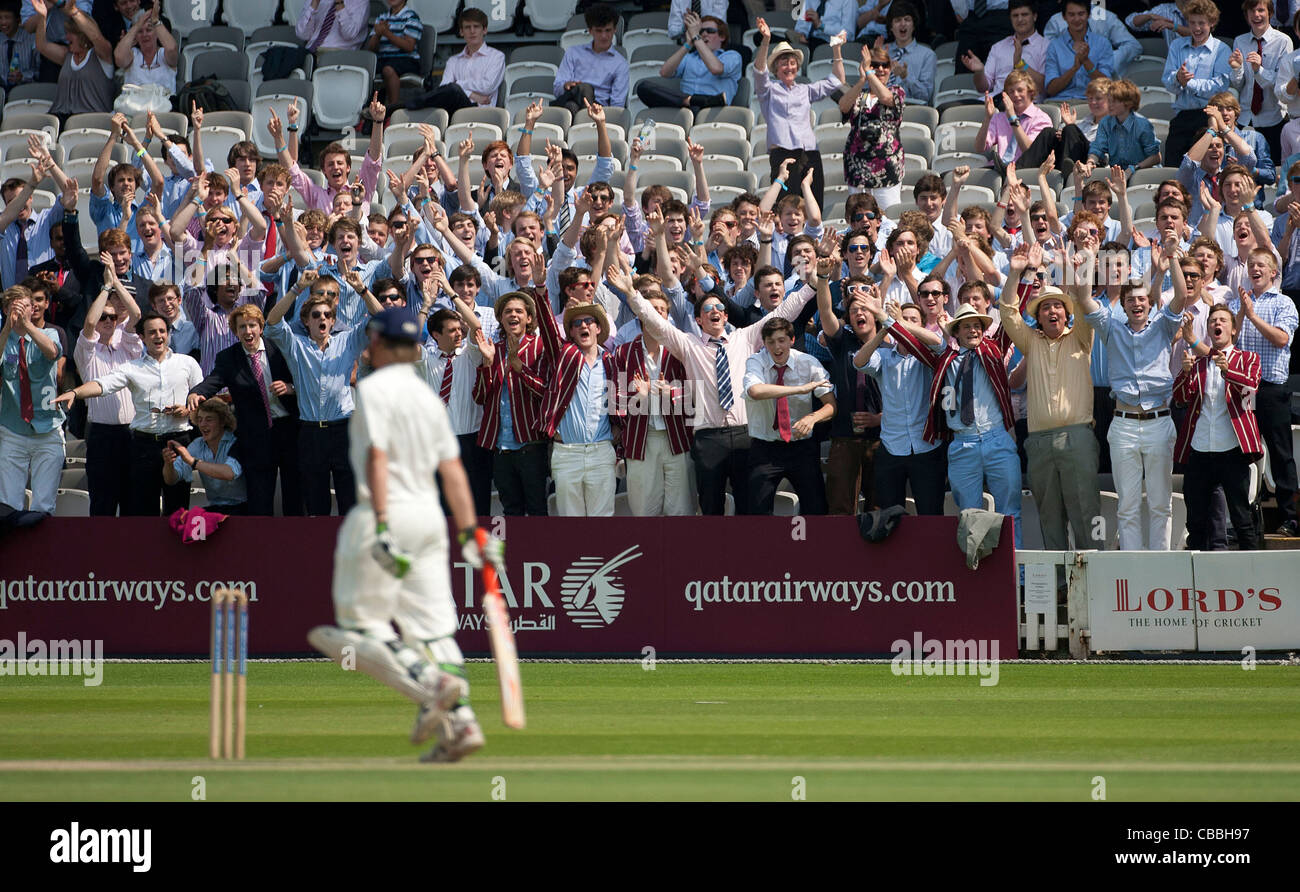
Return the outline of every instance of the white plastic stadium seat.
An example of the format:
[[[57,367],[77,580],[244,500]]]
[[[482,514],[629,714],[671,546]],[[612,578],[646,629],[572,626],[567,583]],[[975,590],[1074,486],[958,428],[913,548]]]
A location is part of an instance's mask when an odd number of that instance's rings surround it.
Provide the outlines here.
[[[186,38],[197,29],[210,26],[215,15],[215,8],[209,8],[207,3],[196,3],[191,0],[167,0],[163,7],[164,12],[171,24],[170,32],[179,38]]]
[[[214,160],[214,165],[224,171],[224,163],[231,148],[237,143],[243,141],[247,138],[244,131],[230,126],[208,126],[205,121],[205,125],[200,130],[204,156]]]
[[[509,95],[506,101],[506,108],[512,119],[522,115],[523,111],[534,101],[539,101],[544,104],[553,101],[555,97],[548,93],[532,92]]]
[[[30,157],[27,148],[28,136],[38,135],[45,143],[48,148],[54,144],[45,130],[18,129],[10,131],[0,131],[0,159],[10,160]]]
[[[456,9],[456,4],[445,0],[410,0],[409,6],[419,15],[421,21],[425,28],[431,28],[436,32],[446,32],[453,26]],[[297,20],[289,18],[286,11],[286,21],[292,24]]]
[[[359,118],[361,110],[371,94],[372,77],[366,69],[357,66],[343,65],[327,65],[316,69],[313,76],[314,92],[312,104],[312,112],[319,126],[327,130],[338,130],[355,125]]]
[[[567,31],[561,36],[560,43],[560,47],[566,50],[571,47],[591,42],[591,37],[585,27]]]
[[[638,173],[640,177],[640,182],[650,182],[649,178],[657,174],[672,171],[682,171],[683,167],[681,161],[675,157],[650,154],[641,156],[637,163]]]
[[[275,5],[264,0],[224,0],[224,18],[229,26],[243,30],[247,34],[251,34],[258,28],[271,25],[275,12]]]
[[[459,143],[468,137],[472,129],[477,154],[481,153],[482,148],[490,142],[503,139],[502,129],[494,124],[476,122],[450,125],[443,134],[443,140],[447,147],[449,153],[455,154],[458,150]]]
[[[494,33],[510,29],[514,23],[514,16],[515,4],[496,0],[465,0],[464,9],[476,8],[484,12],[488,19],[488,33]]]
[[[639,47],[673,42],[666,29],[650,28],[638,28],[624,32],[621,44],[629,56]],[[662,65],[660,61],[657,65]]]
[[[524,11],[534,28],[543,31],[551,31],[563,29],[575,12],[577,4],[576,0],[525,0]]]
[[[800,514],[799,499],[793,492],[779,491],[775,495],[774,507],[773,516],[795,516]]]
[[[54,516],[61,517],[84,517],[89,516],[90,502],[89,494],[86,490],[72,489],[57,489],[56,494],[56,502]]]
[[[257,97],[252,101],[251,112],[253,121],[250,137],[257,146],[259,153],[266,157],[276,157],[275,140],[267,129],[267,123],[270,119],[270,112],[273,108],[282,122],[287,122],[288,109],[297,99],[301,111],[300,124],[304,132],[309,125],[311,112],[310,108],[304,108],[300,97],[286,93],[269,93]],[[204,150],[207,155],[207,140],[205,127]]]
[[[87,146],[93,146],[97,155],[110,136],[109,131],[92,128],[80,128],[72,130],[65,130],[59,139],[59,143],[64,149],[68,157],[75,157],[74,149]]]
[[[557,65],[541,61],[522,61],[508,64],[505,69],[504,78],[504,84],[508,94],[515,81],[525,77],[548,77],[553,81],[558,71]]]
[[[220,50],[227,50],[233,52],[241,52],[240,48],[230,43],[218,41],[204,41],[187,44],[182,48],[177,69],[177,82],[182,85],[192,79],[190,74],[193,62],[198,56],[206,52]]]

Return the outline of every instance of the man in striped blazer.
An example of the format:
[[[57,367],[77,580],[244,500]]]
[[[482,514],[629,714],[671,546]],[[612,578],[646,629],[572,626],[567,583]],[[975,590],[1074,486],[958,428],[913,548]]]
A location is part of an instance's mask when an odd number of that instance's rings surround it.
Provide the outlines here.
[[[552,375],[540,337],[535,333],[537,313],[533,297],[521,292],[510,292],[497,299],[494,310],[499,326],[497,341],[490,343],[479,328],[474,340],[482,359],[477,371],[473,399],[485,409],[478,437],[479,446],[493,451],[493,476],[505,515],[547,515],[546,488],[548,456],[543,409],[543,401]]]
[[[617,411],[623,422],[623,450],[626,461],[628,502],[632,514],[639,516],[673,516],[694,514],[696,506],[689,485],[689,454],[693,431],[687,419],[692,407],[684,401],[685,366],[651,335],[643,334],[619,346],[614,352],[617,384]],[[662,318],[668,319],[671,309],[670,300],[660,291],[647,291],[644,297]]]
[[[1187,506],[1188,548],[1192,550],[1209,550],[1211,544],[1208,523],[1211,496],[1216,486],[1222,485],[1240,550],[1255,550],[1264,547],[1249,501],[1250,466],[1262,456],[1264,448],[1253,406],[1261,379],[1260,355],[1232,346],[1238,329],[1233,311],[1222,303],[1211,309],[1207,322],[1208,355],[1194,356],[1203,341],[1192,341],[1183,357],[1182,370],[1174,384],[1173,401],[1189,406],[1175,446],[1175,461],[1185,462],[1184,490]]]
[[[543,401],[544,435],[553,440],[550,471],[556,487],[557,509],[559,516],[614,516],[616,452],[613,445],[614,431],[606,395],[608,383],[616,381],[614,357],[601,346],[610,334],[610,325],[603,308],[597,303],[575,303],[564,308],[563,321],[567,340],[548,306],[545,286],[538,288],[538,300],[542,308],[539,320],[539,333],[553,375]]]
[[[949,338],[956,338],[956,346],[926,346],[911,323],[890,319],[886,322],[900,350],[912,354],[935,371],[929,395],[930,410],[924,434],[926,442],[948,441],[948,476],[958,509],[981,508],[985,487],[994,496],[995,510],[1014,518],[1016,546],[1020,546],[1021,472],[1014,434],[1014,418],[1001,346],[983,336],[994,320],[964,303],[946,327]]]

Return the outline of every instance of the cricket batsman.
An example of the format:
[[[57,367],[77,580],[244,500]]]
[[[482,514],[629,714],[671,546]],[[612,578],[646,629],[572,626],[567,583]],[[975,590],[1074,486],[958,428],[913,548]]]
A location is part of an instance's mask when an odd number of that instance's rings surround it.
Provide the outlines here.
[[[477,521],[467,478],[445,407],[413,367],[419,355],[420,325],[408,310],[392,307],[372,317],[368,324],[370,358],[376,371],[357,384],[355,411],[350,420],[350,462],[357,479],[357,500],[340,529],[334,559],[333,595],[338,626],[317,626],[307,637],[312,646],[346,667],[360,670],[419,704],[411,742],[437,739],[432,750],[421,757],[422,761],[455,762],[483,747],[484,735],[470,706],[463,656],[453,637],[458,625],[450,583],[447,524],[441,511],[435,473],[439,475],[459,533],[462,559],[477,570],[485,560],[475,539]],[[490,539],[486,557],[499,564],[505,551],[502,541]]]

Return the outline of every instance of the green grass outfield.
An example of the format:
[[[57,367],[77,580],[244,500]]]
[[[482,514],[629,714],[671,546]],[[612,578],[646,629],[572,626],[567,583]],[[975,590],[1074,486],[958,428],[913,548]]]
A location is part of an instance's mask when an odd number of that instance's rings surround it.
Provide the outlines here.
[[[999,685],[984,688],[972,677],[895,677],[887,664],[660,664],[651,672],[634,663],[579,664],[529,663],[522,667],[529,726],[519,733],[503,729],[492,665],[470,664],[474,701],[489,742],[479,754],[455,766],[422,765],[407,740],[415,708],[367,677],[322,662],[254,663],[249,670],[247,762],[221,763],[206,760],[209,675],[204,663],[107,663],[100,687],[84,687],[78,677],[0,677],[0,800],[189,800],[200,775],[208,800],[490,800],[503,787],[507,800],[789,800],[801,776],[808,800],[1089,800],[1098,774],[1105,778],[1107,800],[1300,800],[1300,667],[1266,665],[1245,672],[1239,665],[1001,665]]]

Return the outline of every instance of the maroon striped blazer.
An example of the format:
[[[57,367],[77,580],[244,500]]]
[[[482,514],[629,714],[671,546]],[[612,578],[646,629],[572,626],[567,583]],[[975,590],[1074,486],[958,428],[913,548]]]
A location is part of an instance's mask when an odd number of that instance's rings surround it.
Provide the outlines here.
[[[545,289],[540,289],[541,293],[537,303],[541,317],[539,321],[539,335],[552,372],[550,384],[544,395],[542,408],[543,434],[548,438],[553,438],[571,402],[585,358],[581,349],[564,338],[556,319],[545,296]],[[617,379],[612,353],[602,349],[602,359],[607,385]]]
[[[1234,348],[1228,355],[1228,368],[1222,373],[1225,380],[1226,400],[1230,420],[1239,445],[1248,460],[1256,460],[1262,456],[1264,449],[1254,410],[1254,396],[1261,382],[1261,362],[1258,353]],[[1201,413],[1212,356],[1202,356],[1197,359],[1190,371],[1181,371],[1175,382],[1173,396],[1175,402],[1188,405],[1189,409],[1176,441],[1174,458],[1175,462],[1185,462],[1191,450],[1191,442]]]
[[[543,439],[542,403],[550,378],[550,371],[541,339],[536,335],[527,335],[520,341],[519,356],[524,368],[517,373],[508,365],[504,330],[496,343],[494,360],[490,366],[478,365],[472,398],[485,409],[477,441],[485,449],[496,449],[501,427],[500,402],[502,387],[508,388],[514,437],[521,444]]]
[[[618,386],[617,399],[618,414],[625,422],[623,445],[626,459],[643,461],[650,425],[647,411],[629,411],[632,394],[631,382],[635,377],[648,378],[643,335],[622,344],[614,352]],[[693,437],[693,429],[681,404],[683,384],[686,380],[686,371],[682,363],[661,345],[658,358],[659,380],[667,382],[672,388],[672,411],[663,415],[672,455],[682,454],[690,449]]]
[[[900,325],[892,325],[890,330],[899,349],[916,357],[934,371],[930,395],[930,409],[923,437],[929,443],[952,440],[952,431],[948,428],[946,414],[942,406],[947,370],[961,353],[949,345],[942,353],[937,354]],[[996,338],[983,338],[978,349],[979,358],[993,386],[1007,431],[1014,431],[1014,416],[1011,404],[1009,384],[1001,346]]]

